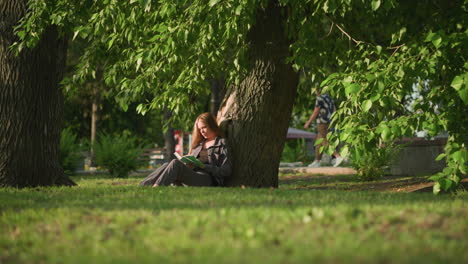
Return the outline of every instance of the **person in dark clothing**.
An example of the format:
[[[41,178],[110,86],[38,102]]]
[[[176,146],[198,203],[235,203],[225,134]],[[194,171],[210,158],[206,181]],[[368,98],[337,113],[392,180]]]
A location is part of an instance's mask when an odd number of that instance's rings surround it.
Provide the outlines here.
[[[177,158],[165,163],[145,178],[140,184],[140,186],[151,186],[155,187],[159,186],[176,185],[201,186],[224,186],[224,180],[231,175],[231,166],[225,139],[220,136],[220,131],[215,119],[211,113],[203,113],[197,117],[194,126],[192,136],[192,144],[189,153],[199,159],[204,165],[200,167],[196,167],[192,164],[185,164]]]

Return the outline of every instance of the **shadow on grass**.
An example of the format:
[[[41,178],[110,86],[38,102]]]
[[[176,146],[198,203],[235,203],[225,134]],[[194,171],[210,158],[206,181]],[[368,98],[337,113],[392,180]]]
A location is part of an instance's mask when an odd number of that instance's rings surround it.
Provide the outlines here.
[[[280,184],[286,186],[290,185],[303,184],[305,183],[311,185],[331,183],[335,182],[352,183],[356,183],[360,181],[356,175],[331,175],[333,176],[327,175],[308,175],[305,174],[301,175],[285,175],[281,176],[279,180]]]
[[[0,212],[9,209],[17,210],[28,209],[78,209],[121,210],[145,210],[156,211],[178,209],[190,209],[199,210],[239,208],[245,209],[252,208],[291,209],[307,207],[327,207],[344,206],[352,208],[363,206],[395,206],[418,203],[436,203],[453,199],[453,196],[435,196],[429,193],[418,194],[378,192],[367,189],[366,184],[359,182],[357,178],[346,176],[323,176],[315,177],[297,176],[293,177],[283,176],[280,180],[280,188],[276,189],[232,188],[198,187],[162,187],[154,188],[136,186],[143,177],[131,177],[127,179],[114,179],[104,175],[77,178],[84,183],[78,187],[54,187],[27,189],[0,189]],[[348,191],[353,184],[361,188],[351,187],[361,191],[352,192]],[[101,184],[92,183],[93,179]],[[405,179],[403,179],[397,183],[404,183]],[[467,199],[466,195],[461,199]],[[86,187],[84,182],[88,182]]]
[[[364,181],[359,179],[357,175],[338,175],[334,176],[324,175],[288,175],[282,177],[280,180],[281,185],[285,188],[290,189],[300,189],[323,190],[338,190],[361,191],[394,191],[397,189],[402,189],[412,187],[416,188],[420,185],[430,183],[426,176],[418,177],[386,176],[381,179],[373,181]]]

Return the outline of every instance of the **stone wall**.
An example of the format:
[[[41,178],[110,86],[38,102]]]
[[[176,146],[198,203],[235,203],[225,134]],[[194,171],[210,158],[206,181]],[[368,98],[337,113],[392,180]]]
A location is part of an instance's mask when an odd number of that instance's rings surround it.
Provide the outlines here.
[[[408,139],[404,139],[396,143],[402,146],[402,149],[396,157],[389,169],[391,175],[406,175],[410,176],[429,175],[442,171],[445,167],[445,159],[438,161],[434,161],[439,154],[443,153],[446,142],[446,138],[440,138],[432,140],[428,140],[421,138],[412,138]]]

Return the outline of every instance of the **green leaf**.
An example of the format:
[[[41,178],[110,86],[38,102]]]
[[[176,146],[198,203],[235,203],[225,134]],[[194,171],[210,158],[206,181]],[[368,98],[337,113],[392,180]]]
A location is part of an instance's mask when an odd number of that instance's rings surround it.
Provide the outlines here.
[[[366,78],[369,82],[373,82],[371,81],[375,80],[376,76],[375,74],[366,74]]]
[[[434,184],[433,189],[433,193],[435,194],[439,194],[441,190],[441,187],[439,182],[438,182]]]
[[[372,107],[372,101],[370,100],[365,100],[363,104],[363,111],[366,112]]]
[[[340,135],[340,141],[346,141],[348,139],[349,135],[350,134],[346,132],[342,132]]]
[[[404,34],[405,34],[407,30],[406,27],[402,27],[399,32],[399,39],[401,39]]]
[[[382,50],[382,46],[378,45],[376,46],[377,54],[380,54]]]
[[[461,164],[468,160],[468,151],[464,150],[460,150],[458,151],[457,151],[451,155],[452,158],[457,161]]]
[[[325,1],[322,8],[323,8],[323,10],[327,13],[329,9],[329,4],[328,6],[329,1]]]
[[[242,5],[240,5],[236,8],[235,13],[236,15],[240,15],[242,10]]]
[[[442,40],[442,37],[440,35],[436,34],[432,40],[433,45],[437,48],[439,48],[441,44]]]
[[[441,188],[445,191],[447,191],[451,189],[453,187],[454,183],[452,180],[448,179],[442,179],[440,182],[440,184]]]
[[[437,155],[439,156],[434,160],[439,161],[445,157],[447,155],[444,153],[439,154],[441,155]]]
[[[219,0],[210,0],[209,5],[211,7],[212,7],[218,3],[219,2],[221,1]]]
[[[142,57],[141,57],[137,59],[137,62],[136,71],[138,71],[142,63]]]
[[[373,0],[371,4],[372,6],[372,10],[375,11],[380,7],[381,3],[381,1],[379,0]]]
[[[148,0],[139,0],[140,4],[140,5],[145,6],[147,4]]]
[[[401,68],[400,67],[395,75],[396,76],[402,78],[404,77],[405,73],[405,71]]]
[[[113,43],[117,37],[117,35],[114,35],[108,43],[108,49],[110,49],[112,47]]]
[[[377,87],[379,92],[382,92],[385,88],[385,86],[384,82],[380,81],[378,81]]]
[[[358,84],[354,83],[349,85],[345,88],[345,94],[348,95],[353,94],[359,91],[360,90],[360,86]]]
[[[459,91],[462,87],[464,84],[464,79],[463,77],[459,75],[460,76],[454,76],[456,77],[452,80],[451,87],[452,87],[456,90]]]
[[[163,24],[160,24],[156,30],[160,33],[165,33],[163,32],[167,31],[168,27]]]
[[[468,90],[466,89],[462,89],[464,90],[459,90],[458,93],[460,97],[463,101],[466,104],[464,105],[468,105]]]
[[[318,139],[315,141],[314,147],[315,146],[316,146],[322,143],[324,139],[322,138]]]
[[[23,40],[24,39],[26,35],[26,31],[18,31],[17,34],[20,38],[21,39]]]
[[[429,32],[425,40],[425,42],[431,42],[437,34],[433,32]]]
[[[137,113],[141,113],[145,111],[143,111],[144,105],[143,104],[139,104],[136,108]]]
[[[126,102],[120,101],[119,104],[123,111],[126,112],[128,111],[128,104]]]
[[[349,149],[348,146],[345,146],[341,149],[340,154],[342,157],[347,157],[349,153]]]
[[[158,34],[155,35],[147,41],[151,42],[155,42],[159,37],[160,39],[160,35],[156,35]]]
[[[384,126],[381,134],[383,140],[385,141],[390,138],[391,131],[389,127],[385,126],[385,128]]]
[[[445,176],[441,173],[437,173],[439,174],[432,175],[431,177],[427,178],[432,181],[438,181],[444,177]]]
[[[461,164],[459,167],[460,172],[464,174],[467,174],[467,168],[468,166],[464,166],[464,164]]]
[[[75,40],[78,35],[80,31],[79,29],[75,31],[73,36],[72,40]]]
[[[371,97],[371,101],[374,102],[380,99],[381,95],[379,94],[377,94]]]
[[[329,75],[325,80],[321,82],[320,87],[322,87],[328,83],[329,81],[338,75],[338,73],[333,73]]]

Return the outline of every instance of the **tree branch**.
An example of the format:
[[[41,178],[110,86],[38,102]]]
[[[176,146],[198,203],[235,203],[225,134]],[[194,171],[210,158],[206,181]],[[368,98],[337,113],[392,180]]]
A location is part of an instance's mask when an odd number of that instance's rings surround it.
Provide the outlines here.
[[[344,34],[350,39],[348,40],[351,40],[357,44],[358,45],[365,42],[357,40],[356,40],[353,38],[345,31],[337,24],[336,23],[336,27]]]
[[[321,40],[325,39],[326,38],[330,35],[333,29],[335,23],[332,21],[332,23],[330,27],[330,29],[328,33],[328,34],[321,38]]]
[[[396,53],[399,48],[405,46],[405,44],[400,44],[402,45],[391,47],[387,47],[387,49],[395,49],[391,55],[392,56]]]
[[[336,23],[335,23],[333,19],[328,16],[327,17],[332,23],[332,27],[331,25],[330,31],[327,36],[330,34],[333,28],[333,25],[337,25],[336,26],[341,32],[347,36],[349,40],[351,40],[357,45],[358,45],[362,43],[366,43],[363,41],[357,40],[351,37],[351,35],[349,34],[341,27]]]

